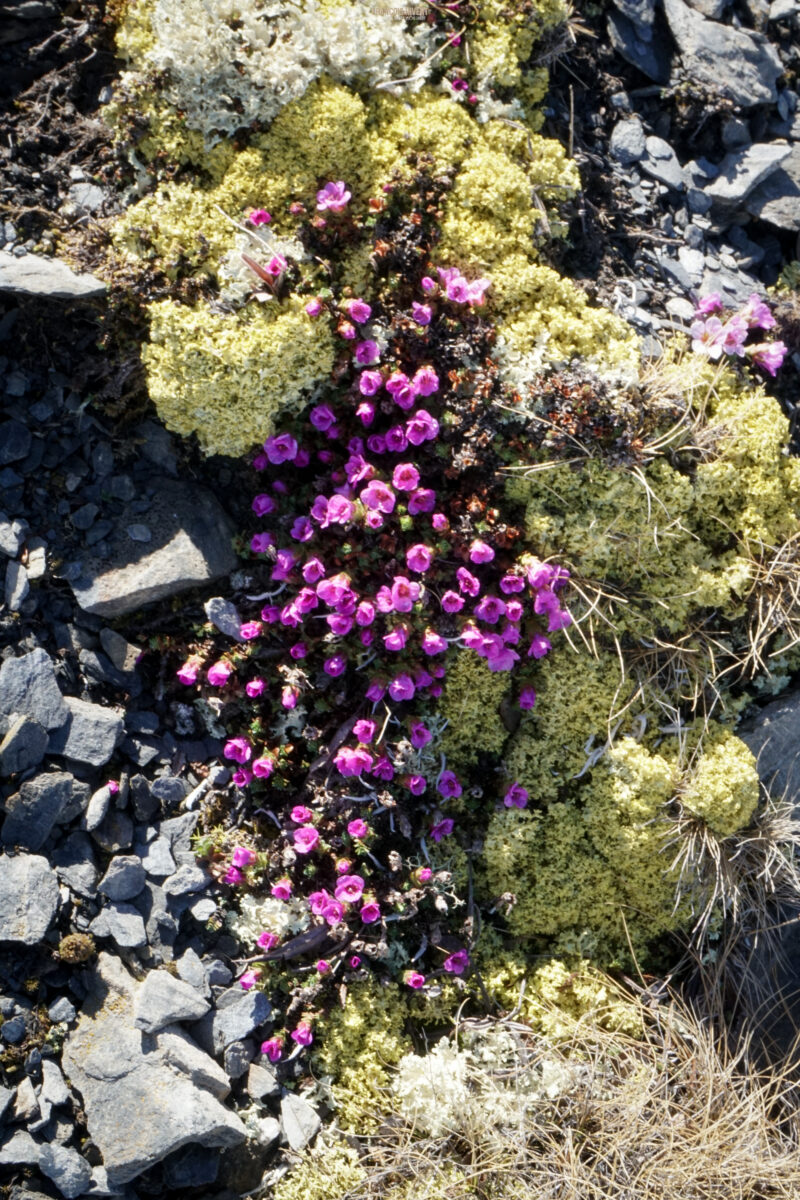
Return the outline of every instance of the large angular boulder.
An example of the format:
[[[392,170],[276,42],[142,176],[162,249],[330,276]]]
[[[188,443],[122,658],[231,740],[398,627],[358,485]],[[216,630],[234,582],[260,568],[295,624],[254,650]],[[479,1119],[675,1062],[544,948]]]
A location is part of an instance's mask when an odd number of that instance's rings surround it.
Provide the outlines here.
[[[59,887],[57,877],[44,857],[33,855],[11,856],[0,854],[0,941],[35,945],[44,938],[56,913],[59,901]]]
[[[232,1147],[243,1142],[247,1135],[239,1118],[220,1103],[230,1087],[222,1069],[178,1027],[172,1026],[153,1036],[138,1031],[133,1023],[138,986],[119,960],[102,953],[78,1025],[65,1042],[62,1065],[72,1088],[81,1095],[90,1135],[101,1153],[110,1184],[122,1186],[185,1145],[196,1143],[205,1148]]]
[[[681,0],[664,0],[664,10],[673,36],[678,45],[685,70],[696,83],[703,84],[742,107],[777,102],[776,82],[784,69],[777,51],[763,34],[722,24],[708,19]]]

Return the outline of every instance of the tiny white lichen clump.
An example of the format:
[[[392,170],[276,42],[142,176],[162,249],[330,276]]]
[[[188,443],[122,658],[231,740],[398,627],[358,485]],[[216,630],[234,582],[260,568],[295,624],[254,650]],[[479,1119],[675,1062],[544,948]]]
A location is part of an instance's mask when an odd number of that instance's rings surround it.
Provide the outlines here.
[[[436,1137],[459,1130],[460,1116],[468,1101],[467,1079],[469,1059],[447,1040],[441,1040],[427,1055],[408,1054],[400,1061],[394,1089],[402,1115],[420,1132]]]
[[[290,237],[281,238],[271,235],[251,235],[240,233],[236,235],[233,248],[221,259],[218,274],[220,289],[220,301],[226,305],[238,307],[245,303],[255,292],[259,300],[273,300],[266,287],[242,256],[246,255],[265,269],[273,257],[279,256],[285,260],[290,258],[298,262],[306,261],[308,254],[298,239]]]
[[[433,48],[431,27],[422,21],[410,29],[395,15],[357,3],[322,7],[316,0],[282,0],[281,4],[262,0],[156,0],[151,22],[155,43],[147,54],[151,67],[167,73],[166,95],[172,104],[185,113],[188,125],[202,132],[208,147],[255,121],[266,126],[287,103],[300,98],[312,82],[325,73],[338,82],[371,85],[402,77],[413,90],[423,85],[428,72],[422,64]]]
[[[307,906],[302,901],[295,899],[284,901],[271,897],[259,897],[249,894],[241,897],[238,914],[231,915],[228,919],[228,925],[239,941],[246,945],[255,946],[259,935],[265,931],[272,932],[282,939],[288,935],[295,935],[306,929],[309,923],[309,914]]]

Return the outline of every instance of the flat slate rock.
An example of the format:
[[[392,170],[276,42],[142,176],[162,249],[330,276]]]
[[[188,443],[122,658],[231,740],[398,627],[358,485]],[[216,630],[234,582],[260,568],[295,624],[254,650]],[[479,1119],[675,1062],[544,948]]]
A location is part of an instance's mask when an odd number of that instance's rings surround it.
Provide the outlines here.
[[[756,758],[759,776],[763,784],[777,797],[785,795],[800,812],[800,693],[795,692],[780,698],[762,708],[758,714],[744,721],[737,729],[737,734],[748,746]]]
[[[772,174],[752,192],[746,201],[745,206],[749,214],[781,229],[792,231],[800,231],[800,143],[794,143],[789,154]]]
[[[57,730],[51,734],[49,748],[51,754],[62,756],[76,762],[98,767],[108,762],[123,735],[123,711],[88,702],[75,697],[64,697],[68,713],[67,721]]]
[[[763,34],[722,24],[708,19],[680,0],[664,0],[664,10],[672,33],[678,45],[685,68],[695,83],[704,84],[742,107],[751,107],[761,104],[774,104],[777,100],[776,82],[784,69],[777,51]]]
[[[75,1200],[86,1193],[92,1177],[91,1166],[76,1150],[56,1144],[42,1146],[39,1158],[39,1168],[55,1185],[66,1200]]]
[[[0,776],[8,776],[20,773],[38,765],[44,757],[48,743],[48,732],[40,723],[28,715],[22,714],[14,719],[6,734],[0,743]]]
[[[80,1021],[65,1043],[61,1062],[72,1087],[82,1098],[90,1136],[100,1152],[111,1185],[118,1186],[127,1183],[186,1144],[197,1143],[205,1148],[236,1146],[244,1142],[247,1133],[238,1117],[219,1103],[228,1086],[217,1064],[200,1050],[182,1031],[167,1030],[151,1036],[134,1029],[133,1021],[137,985],[118,959],[101,953]],[[208,1088],[214,1080],[217,1096]]]
[[[154,489],[154,503],[145,516],[153,537],[147,543],[132,541],[125,531],[127,525],[136,523],[136,517],[125,509],[119,519],[115,532],[109,535],[110,551],[108,558],[84,560],[82,575],[71,584],[77,602],[85,611],[106,617],[114,617],[135,611],[142,606],[208,582],[233,571],[238,561],[231,544],[234,531],[232,524],[214,496],[207,490],[196,485],[159,477],[148,485]]]
[[[667,40],[654,37],[650,29],[645,30],[620,12],[609,12],[607,19],[607,27],[610,41],[615,50],[628,62],[656,83],[664,85],[668,82],[670,73],[670,49],[663,43]],[[649,39],[642,35],[646,32],[651,34]]]
[[[120,949],[138,949],[147,944],[147,937],[144,922],[140,912],[132,904],[121,902],[111,903],[102,909],[89,926],[90,932],[97,937],[111,937]]]
[[[33,855],[11,856],[0,854],[0,941],[35,945],[44,938],[55,916],[59,901],[59,889],[57,877],[44,857]]]
[[[46,772],[22,783],[18,791],[5,802],[6,816],[0,831],[0,841],[6,845],[17,845],[35,851],[41,848],[49,836],[54,826],[66,816],[71,808],[76,781],[71,774],[64,772]]]
[[[317,1133],[321,1127],[322,1122],[316,1110],[302,1097],[286,1091],[281,1101],[281,1121],[288,1144],[292,1150],[298,1152],[304,1149]]]
[[[210,1003],[205,999],[189,984],[165,971],[150,971],[138,991],[134,1006],[134,1026],[150,1034],[158,1033],[167,1026],[177,1022],[199,1020],[210,1010]]]
[[[48,730],[53,730],[64,724],[69,716],[69,709],[58,687],[52,662],[46,652],[39,647],[27,654],[19,657],[6,659],[0,667],[0,714],[23,714],[34,718]]]
[[[76,274],[67,264],[57,259],[29,253],[19,258],[7,251],[0,251],[0,291],[21,296],[40,296],[63,299],[89,298],[104,295],[108,289],[105,284],[90,274]]]
[[[789,157],[792,147],[787,143],[756,143],[743,150],[727,154],[719,165],[719,174],[704,189],[716,212],[726,212],[739,208],[745,199]]]

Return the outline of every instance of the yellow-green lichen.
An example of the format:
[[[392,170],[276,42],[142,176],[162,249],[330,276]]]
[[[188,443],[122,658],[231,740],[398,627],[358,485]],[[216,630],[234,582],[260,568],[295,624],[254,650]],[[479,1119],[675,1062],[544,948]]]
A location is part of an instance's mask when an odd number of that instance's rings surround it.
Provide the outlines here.
[[[333,360],[332,338],[324,326],[314,326],[302,309],[272,305],[248,309],[234,316],[217,315],[200,306],[193,308],[163,300],[151,307],[150,345],[143,350],[152,397],[167,426],[184,435],[196,433],[205,451],[234,455],[243,453],[272,432],[277,415],[298,406],[306,390],[320,377],[329,373]],[[181,391],[175,388],[181,379]]]
[[[485,661],[470,651],[462,651],[456,657],[448,672],[441,704],[441,714],[449,723],[442,741],[442,749],[452,765],[474,763],[479,753],[497,754],[501,751],[508,735],[500,715],[499,708],[509,689],[507,673],[490,671]]]
[[[301,1161],[276,1184],[274,1191],[274,1200],[331,1200],[345,1195],[363,1181],[365,1174],[359,1163],[359,1154],[343,1138],[328,1134],[320,1137],[311,1149],[306,1150]]]
[[[759,779],[753,754],[742,740],[725,730],[715,742],[707,738],[703,744],[703,752],[695,769],[681,790],[681,800],[685,808],[700,818],[720,837],[732,834],[746,825],[757,807],[759,796]]]

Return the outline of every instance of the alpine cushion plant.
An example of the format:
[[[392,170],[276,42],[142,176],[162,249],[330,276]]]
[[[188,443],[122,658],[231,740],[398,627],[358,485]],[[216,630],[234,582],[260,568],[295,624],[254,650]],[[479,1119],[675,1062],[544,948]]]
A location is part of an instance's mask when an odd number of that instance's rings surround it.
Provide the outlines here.
[[[563,601],[569,571],[525,554],[499,469],[504,463],[499,407],[509,399],[491,357],[490,279],[470,279],[470,270],[433,266],[434,221],[411,223],[408,216],[431,210],[436,184],[422,171],[406,189],[396,186],[372,230],[376,287],[370,299],[320,288],[308,323],[325,321],[340,343],[331,379],[297,421],[269,435],[254,459],[253,529],[247,541],[260,600],[241,626],[240,641],[208,666],[193,658],[175,671],[180,686],[218,693],[231,731],[223,753],[238,766],[232,781],[247,792],[253,813],[269,810],[280,829],[254,819],[262,849],[255,863],[226,861],[228,883],[307,902],[310,926],[319,930],[324,971],[317,970],[317,990],[336,985],[353,973],[352,961],[374,958],[387,936],[387,917],[404,920],[417,911],[440,914],[452,873],[427,866],[431,852],[441,862],[488,808],[527,801],[525,790],[500,776],[481,806],[462,806],[473,781],[450,768],[440,746],[443,724],[437,712],[451,663],[463,655],[477,656],[493,675],[506,676],[519,704],[529,707],[536,699],[528,677],[533,663],[550,649],[549,634],[567,627],[571,619]],[[326,218],[305,217],[297,237],[319,256],[335,247],[336,223],[350,221],[346,183],[333,180],[318,189],[316,207]],[[470,962],[457,910],[444,947],[427,952],[414,979],[465,973]],[[267,956],[260,967],[248,962],[247,986],[267,986]],[[259,947],[279,954],[268,929]]]

